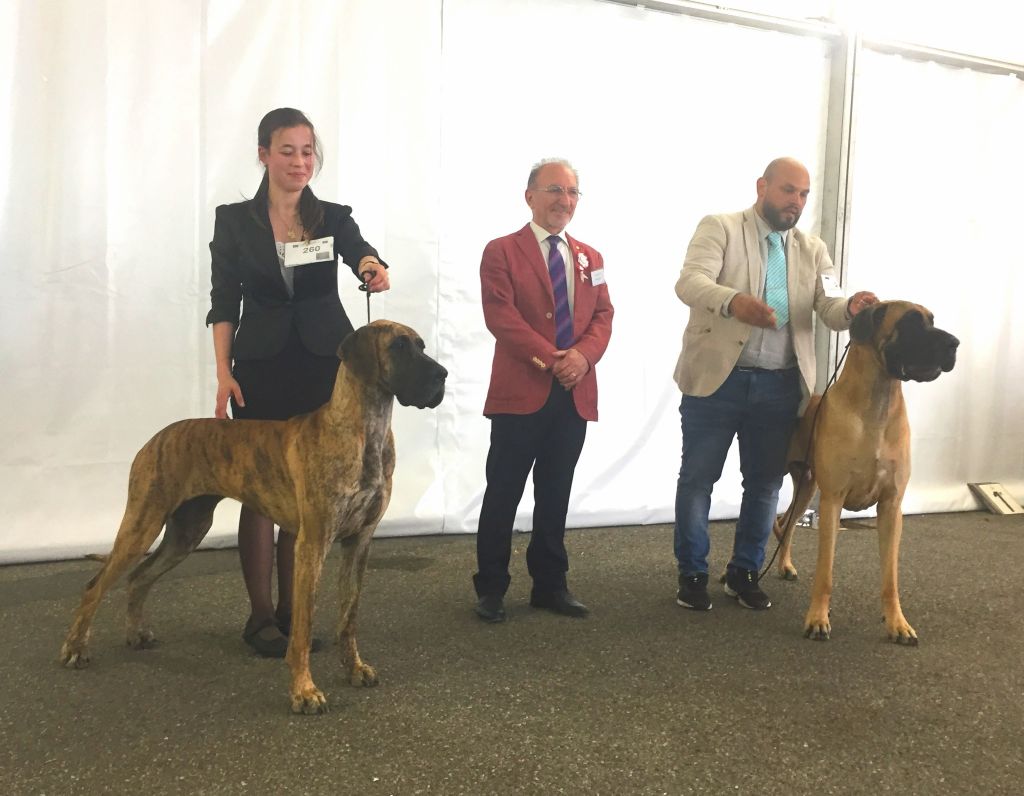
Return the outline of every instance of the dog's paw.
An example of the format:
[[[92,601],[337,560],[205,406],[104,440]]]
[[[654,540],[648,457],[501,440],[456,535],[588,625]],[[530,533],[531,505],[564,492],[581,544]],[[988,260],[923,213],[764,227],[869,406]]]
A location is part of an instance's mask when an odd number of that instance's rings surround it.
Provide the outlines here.
[[[778,570],[778,574],[779,578],[788,581],[797,581],[799,577],[796,567],[790,562],[780,563]]]
[[[313,715],[319,715],[328,712],[328,707],[326,697],[322,692],[314,686],[302,689],[298,692],[291,695],[291,712],[296,714]]]
[[[902,615],[894,620],[886,620],[887,632],[889,640],[897,644],[908,646],[917,646],[919,642],[916,632],[910,625]]]
[[[126,638],[126,645],[135,650],[148,649],[156,646],[158,642],[154,634],[150,629],[140,628],[128,632]]]
[[[59,660],[66,668],[75,669],[79,669],[86,668],[90,662],[90,656],[87,648],[83,647],[76,647],[65,642],[61,650]]]
[[[809,613],[805,619],[804,628],[804,636],[809,639],[819,641],[825,641],[830,639],[831,627],[827,614],[823,617]]]
[[[353,667],[350,676],[350,684],[357,687],[373,687],[379,684],[379,678],[374,668],[366,663],[360,661],[357,665]]]

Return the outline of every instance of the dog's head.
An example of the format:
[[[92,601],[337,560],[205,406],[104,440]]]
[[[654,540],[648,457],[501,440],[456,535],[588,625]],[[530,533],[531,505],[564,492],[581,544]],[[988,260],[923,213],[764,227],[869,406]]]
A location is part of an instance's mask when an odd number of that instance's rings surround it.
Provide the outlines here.
[[[891,377],[905,381],[930,382],[944,372],[950,371],[954,368],[959,340],[950,333],[935,327],[932,313],[923,306],[905,301],[887,301],[874,304],[857,314],[850,328],[851,339],[855,343],[874,347],[886,371]]]
[[[397,399],[402,405],[420,408],[433,408],[439,405],[444,396],[447,370],[424,353],[425,346],[421,337],[411,328],[394,322],[379,320],[348,334],[339,346],[338,355],[344,365],[367,384],[374,384]]]

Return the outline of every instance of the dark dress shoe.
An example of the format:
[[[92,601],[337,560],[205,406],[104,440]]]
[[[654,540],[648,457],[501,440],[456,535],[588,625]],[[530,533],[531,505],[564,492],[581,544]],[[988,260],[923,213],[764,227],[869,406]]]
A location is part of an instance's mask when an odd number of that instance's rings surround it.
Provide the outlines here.
[[[502,597],[497,595],[485,595],[480,597],[475,607],[475,613],[484,621],[490,623],[499,623],[506,621],[506,615],[503,603]]]
[[[531,594],[530,604],[532,607],[545,609],[562,615],[579,618],[586,617],[590,610],[575,598],[566,590],[551,592],[535,592]]]

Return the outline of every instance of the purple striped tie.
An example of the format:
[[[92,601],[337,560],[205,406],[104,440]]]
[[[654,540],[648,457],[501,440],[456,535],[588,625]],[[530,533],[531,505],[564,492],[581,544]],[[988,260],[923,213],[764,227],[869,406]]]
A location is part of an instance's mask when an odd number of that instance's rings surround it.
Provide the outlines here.
[[[556,344],[559,350],[568,350],[574,342],[573,333],[573,324],[569,307],[566,277],[565,264],[558,247],[559,237],[552,235],[547,238],[550,248],[548,258],[548,266],[555,302]]]

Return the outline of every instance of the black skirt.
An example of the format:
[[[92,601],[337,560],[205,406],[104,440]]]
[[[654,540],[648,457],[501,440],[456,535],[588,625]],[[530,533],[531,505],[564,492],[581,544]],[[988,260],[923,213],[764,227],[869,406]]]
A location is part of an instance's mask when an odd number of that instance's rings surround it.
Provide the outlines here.
[[[303,345],[294,327],[283,350],[272,357],[264,359],[235,360],[232,373],[240,386],[246,406],[241,407],[231,398],[232,417],[236,419],[259,419],[282,420],[315,410],[328,401],[331,397],[339,363],[336,356],[320,356],[310,353]]]

